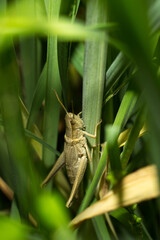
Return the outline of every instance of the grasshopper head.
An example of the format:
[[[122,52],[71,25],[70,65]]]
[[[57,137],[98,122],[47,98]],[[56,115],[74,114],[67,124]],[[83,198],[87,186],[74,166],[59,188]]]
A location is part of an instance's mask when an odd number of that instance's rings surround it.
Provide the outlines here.
[[[82,129],[84,128],[84,124],[82,119],[80,118],[79,114],[77,115],[73,113],[67,113],[65,117],[66,127],[76,129]]]

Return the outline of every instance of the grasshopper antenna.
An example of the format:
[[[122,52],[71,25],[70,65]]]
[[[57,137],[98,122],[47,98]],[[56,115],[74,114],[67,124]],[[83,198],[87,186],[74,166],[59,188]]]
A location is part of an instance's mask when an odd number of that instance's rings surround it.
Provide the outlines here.
[[[71,101],[72,105],[72,109],[73,117],[74,119],[74,111],[73,100]]]
[[[56,96],[58,101],[66,113],[67,115],[68,113],[68,111],[67,110],[59,98],[57,92],[54,90]]]
[[[72,105],[72,111],[74,114],[74,111],[73,100],[71,101]]]

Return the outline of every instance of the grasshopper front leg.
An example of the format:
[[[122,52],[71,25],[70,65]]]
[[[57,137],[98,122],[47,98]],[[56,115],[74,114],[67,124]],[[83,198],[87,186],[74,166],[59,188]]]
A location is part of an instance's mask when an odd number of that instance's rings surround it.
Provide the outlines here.
[[[87,160],[86,156],[83,156],[81,160],[81,163],[78,170],[77,175],[75,179],[74,184],[73,184],[70,196],[66,204],[66,208],[67,207],[69,208],[75,195],[76,195],[78,188],[83,178],[86,168],[87,164]]]
[[[47,184],[54,175],[64,166],[65,162],[65,155],[63,151],[62,153],[51,170],[47,176],[41,184],[41,187]]]
[[[97,130],[98,126],[102,123],[102,120],[96,124],[95,130],[95,134],[91,134],[85,131],[82,131],[83,133],[84,134],[88,136],[88,137],[95,138],[97,137]]]
[[[98,126],[102,123],[102,120],[96,124],[95,130],[95,134],[91,134],[85,131],[83,131],[84,134],[92,138],[96,138],[97,136],[97,130]],[[87,143],[86,141],[85,146],[88,158],[91,163],[92,159],[92,155],[91,157],[92,154],[90,154],[89,149]]]

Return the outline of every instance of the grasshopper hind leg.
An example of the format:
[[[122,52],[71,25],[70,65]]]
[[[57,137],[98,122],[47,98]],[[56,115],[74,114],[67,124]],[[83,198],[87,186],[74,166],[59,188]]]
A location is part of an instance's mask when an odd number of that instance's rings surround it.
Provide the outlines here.
[[[69,198],[66,204],[66,208],[67,207],[69,208],[71,205],[74,197],[76,196],[78,188],[83,178],[86,168],[87,164],[87,160],[86,156],[83,156],[81,160],[81,163],[78,170],[77,175],[76,177],[73,185],[72,188]]]
[[[62,153],[51,170],[47,176],[41,184],[41,188],[42,187],[47,184],[56,173],[64,166],[65,162],[65,155],[63,151]]]

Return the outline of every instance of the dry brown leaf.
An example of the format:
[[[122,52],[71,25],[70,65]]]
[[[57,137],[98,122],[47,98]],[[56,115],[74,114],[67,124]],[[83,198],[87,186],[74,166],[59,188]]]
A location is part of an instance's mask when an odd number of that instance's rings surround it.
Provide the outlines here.
[[[1,177],[0,178],[0,190],[4,193],[6,197],[8,197],[9,200],[12,201],[14,197],[14,193],[13,191]],[[30,213],[27,215],[29,215],[29,219],[32,224],[36,227],[38,226],[37,222],[36,221]],[[0,215],[4,214],[8,214],[9,213],[8,209],[7,211],[2,211],[1,210]]]
[[[134,172],[123,178],[121,182],[114,188],[114,190],[109,191],[102,199],[98,201],[94,204],[89,207],[77,216],[71,221],[69,225],[72,226],[77,226],[82,222],[87,219],[89,219],[101,214],[111,211],[123,206],[127,206],[146,200],[158,197],[160,194],[158,177],[157,170],[155,165],[150,165]]]
[[[0,178],[0,187],[1,191],[5,194],[6,197],[7,195],[8,199],[12,201],[14,196],[14,192],[13,191],[1,177]]]

